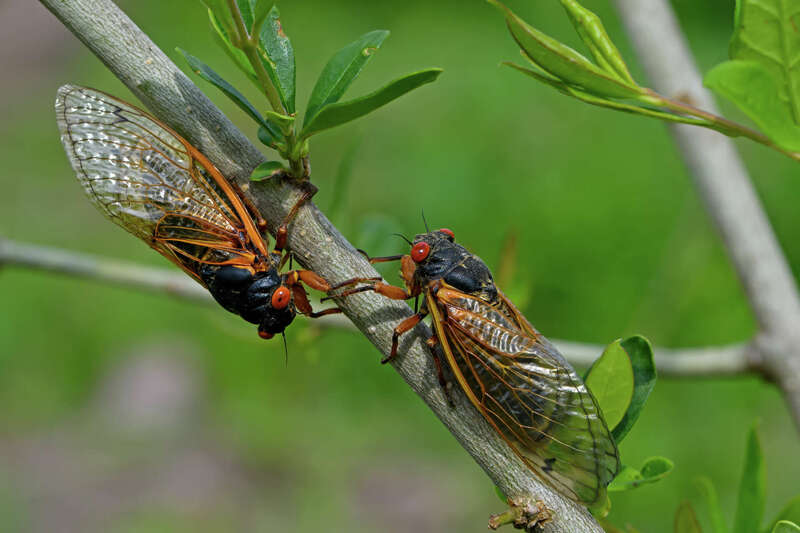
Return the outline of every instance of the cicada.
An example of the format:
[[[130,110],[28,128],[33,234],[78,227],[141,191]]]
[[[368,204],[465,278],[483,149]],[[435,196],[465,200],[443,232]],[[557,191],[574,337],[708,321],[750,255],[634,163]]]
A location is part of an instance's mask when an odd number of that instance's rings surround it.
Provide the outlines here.
[[[207,289],[218,303],[227,310],[258,326],[258,335],[267,339],[283,331],[299,312],[311,317],[338,312],[338,307],[314,313],[302,284],[326,292],[331,286],[323,279],[310,270],[292,270],[283,274],[278,273],[289,256],[283,253],[288,225],[300,206],[315,192],[310,184],[278,230],[274,250],[269,250],[266,224],[253,204],[233,182],[229,182],[205,156],[170,128],[140,109],[99,91],[65,84],[58,91],[55,106],[61,139],[72,166],[88,197],[106,217],[140,239],[183,270]]]
[[[415,236],[408,255],[372,258],[372,263],[400,260],[405,289],[372,279],[354,278],[332,288],[341,298],[362,291],[373,291],[392,299],[423,298],[419,310],[394,328],[390,355],[381,361],[387,362],[397,355],[399,336],[415,327],[426,315],[430,315],[434,334],[428,341],[438,369],[440,381],[444,383],[440,352],[458,384],[471,403],[531,470],[565,496],[589,506],[604,501],[607,486],[619,470],[618,451],[595,399],[576,372],[550,342],[539,333],[495,284],[489,269],[481,259],[455,242],[454,233],[447,228]]]

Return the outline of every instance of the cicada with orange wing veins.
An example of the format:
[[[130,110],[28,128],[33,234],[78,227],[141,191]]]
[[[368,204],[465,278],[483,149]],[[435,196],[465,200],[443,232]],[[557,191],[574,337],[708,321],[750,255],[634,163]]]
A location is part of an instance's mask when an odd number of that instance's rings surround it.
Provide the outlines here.
[[[367,279],[351,279],[332,288],[341,297],[364,291],[373,291],[393,299],[423,298],[419,311],[399,324],[394,330],[390,355],[381,362],[390,361],[397,353],[398,337],[413,328],[427,315],[431,315],[434,335],[428,342],[439,370],[440,382],[445,383],[439,353],[443,354],[460,388],[487,421],[531,470],[565,496],[589,506],[605,501],[606,487],[620,468],[617,448],[595,399],[576,372],[551,343],[540,334],[496,286],[488,268],[481,259],[456,243],[452,230],[442,229],[416,236],[407,255],[371,259],[372,263],[401,260],[401,273],[406,289]]]
[[[76,174],[88,197],[107,218],[141,239],[208,289],[215,300],[227,310],[258,326],[259,336],[268,339],[285,330],[298,311],[312,318],[340,311],[337,307],[314,313],[302,283],[321,291],[329,290],[328,282],[309,270],[292,270],[283,274],[278,273],[289,255],[283,253],[288,225],[300,206],[313,195],[313,187],[306,183],[304,193],[278,230],[275,248],[270,252],[265,234],[266,224],[252,203],[234,183],[228,181],[206,157],[174,131],[144,111],[99,91],[75,86],[62,86],[58,91],[55,106],[62,142]]]

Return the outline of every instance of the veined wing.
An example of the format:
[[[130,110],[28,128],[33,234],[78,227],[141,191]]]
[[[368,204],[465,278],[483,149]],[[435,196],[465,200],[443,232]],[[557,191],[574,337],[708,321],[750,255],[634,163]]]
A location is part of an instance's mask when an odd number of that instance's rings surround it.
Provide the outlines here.
[[[69,85],[59,88],[55,106],[62,142],[79,180],[90,199],[105,216],[145,242],[199,280],[197,270],[201,264],[252,266],[256,251],[266,255],[266,245],[238,195],[210,162],[187,142],[170,129],[145,112],[99,91]]]
[[[543,479],[565,495],[589,505],[601,500],[605,494],[605,488],[619,470],[618,452],[595,400],[578,375],[549,342],[536,332],[501,292],[498,304],[491,305],[480,299],[445,286],[434,295],[428,294],[429,309],[435,309],[433,321],[447,357],[458,381],[472,402],[524,462]]]

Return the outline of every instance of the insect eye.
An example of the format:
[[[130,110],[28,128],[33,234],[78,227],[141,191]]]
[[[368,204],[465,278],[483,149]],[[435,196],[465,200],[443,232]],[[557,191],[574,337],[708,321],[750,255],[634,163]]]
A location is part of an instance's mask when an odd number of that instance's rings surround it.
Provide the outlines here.
[[[263,339],[267,339],[265,340],[271,339],[274,335],[271,333],[267,333],[269,332],[259,330],[258,335]]]
[[[271,304],[274,309],[280,310],[286,308],[290,301],[290,292],[288,288],[281,286],[276,289],[273,294],[271,300]]]
[[[449,237],[450,242],[454,241],[455,237],[453,231],[447,228],[442,228],[438,231]]]
[[[411,252],[411,256],[414,261],[418,263],[422,261],[427,258],[430,251],[430,247],[428,243],[424,242],[419,242],[413,246]]]

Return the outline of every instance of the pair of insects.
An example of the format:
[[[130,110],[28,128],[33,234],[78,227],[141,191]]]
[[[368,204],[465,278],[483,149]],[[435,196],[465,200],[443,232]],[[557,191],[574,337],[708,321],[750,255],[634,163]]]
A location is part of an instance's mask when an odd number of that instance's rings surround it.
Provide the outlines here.
[[[435,335],[428,341],[443,382],[442,356],[463,393],[530,469],[564,495],[588,505],[603,500],[606,486],[619,470],[618,452],[594,398],[568,363],[546,339],[538,333],[494,283],[488,268],[480,259],[455,242],[454,232],[444,229],[415,236],[409,254],[370,259],[374,262],[400,260],[405,289],[368,278],[353,278],[333,286],[312,271],[298,269],[279,274],[289,255],[284,252],[288,225],[302,203],[314,193],[307,189],[278,229],[274,249],[270,250],[264,232],[266,222],[239,188],[227,181],[205,156],[169,128],[145,112],[99,91],[66,85],[58,90],[56,113],[64,147],[86,193],[104,215],[144,241],[203,285],[224,308],[257,325],[260,337],[269,338],[284,331],[298,312],[313,318],[340,311],[337,307],[314,312],[303,285],[341,297],[369,290],[393,299],[424,298],[419,311],[395,327],[391,352],[384,362],[397,355],[398,338],[430,314]]]

